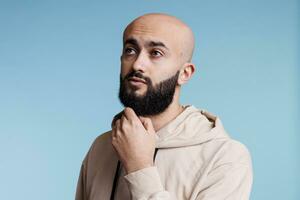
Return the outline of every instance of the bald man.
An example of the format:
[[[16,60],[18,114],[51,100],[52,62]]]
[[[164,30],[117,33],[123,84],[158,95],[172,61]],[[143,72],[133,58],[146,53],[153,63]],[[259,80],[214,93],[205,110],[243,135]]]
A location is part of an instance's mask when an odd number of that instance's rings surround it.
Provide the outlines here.
[[[126,27],[123,34],[123,49],[121,57],[121,64],[119,98],[125,108],[115,116],[111,123],[112,129],[96,138],[83,161],[77,186],[76,200],[103,200],[107,199],[124,200],[214,200],[244,200],[249,199],[252,183],[252,167],[250,154],[245,145],[229,137],[220,120],[217,116],[203,109],[199,109],[192,105],[181,105],[179,101],[181,86],[190,80],[195,71],[195,66],[191,61],[194,49],[194,36],[192,30],[180,20],[170,15],[158,13],[150,13],[137,18]]]

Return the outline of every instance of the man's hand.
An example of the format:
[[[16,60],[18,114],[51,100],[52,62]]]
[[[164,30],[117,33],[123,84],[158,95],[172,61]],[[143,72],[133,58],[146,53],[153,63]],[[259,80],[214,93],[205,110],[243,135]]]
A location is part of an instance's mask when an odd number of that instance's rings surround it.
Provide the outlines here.
[[[112,127],[112,144],[125,168],[127,174],[137,170],[152,166],[153,166],[153,159],[155,148],[155,140],[156,134],[151,121],[149,118],[142,117],[138,117],[135,113],[133,109],[128,107],[124,109],[123,114],[120,119],[116,120]]]

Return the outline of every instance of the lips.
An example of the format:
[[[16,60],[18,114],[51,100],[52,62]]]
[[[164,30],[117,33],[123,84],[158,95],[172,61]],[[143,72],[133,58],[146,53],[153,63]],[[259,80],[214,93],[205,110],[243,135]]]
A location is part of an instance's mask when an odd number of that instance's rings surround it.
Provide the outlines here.
[[[145,84],[146,82],[142,79],[136,77],[132,77],[127,80],[135,82],[140,82]]]

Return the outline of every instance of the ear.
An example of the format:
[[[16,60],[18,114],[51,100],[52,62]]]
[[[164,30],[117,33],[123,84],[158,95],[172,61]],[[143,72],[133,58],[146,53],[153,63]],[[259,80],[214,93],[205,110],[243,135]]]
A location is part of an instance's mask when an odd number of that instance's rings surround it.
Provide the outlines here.
[[[192,63],[185,63],[180,71],[180,73],[178,79],[178,84],[181,85],[185,84],[190,79],[191,79],[192,76],[195,72],[195,65]]]

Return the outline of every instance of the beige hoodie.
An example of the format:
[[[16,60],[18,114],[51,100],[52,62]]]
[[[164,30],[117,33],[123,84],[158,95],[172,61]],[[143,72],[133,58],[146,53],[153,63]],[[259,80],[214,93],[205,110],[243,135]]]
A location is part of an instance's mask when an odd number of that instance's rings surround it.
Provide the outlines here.
[[[155,166],[150,167],[135,171],[126,175],[121,163],[119,174],[116,173],[118,158],[116,153],[111,144],[111,130],[105,133],[96,138],[83,161],[78,181],[76,195],[76,200],[109,200],[111,196],[113,186],[114,178],[117,177],[114,198],[116,200],[222,200],[244,200],[249,199],[252,183],[252,167],[250,154],[246,147],[241,143],[230,138],[224,129],[220,120],[218,117],[202,109],[200,110],[192,105],[186,105],[184,111],[157,132],[157,139],[156,148],[158,149],[155,159]]]

